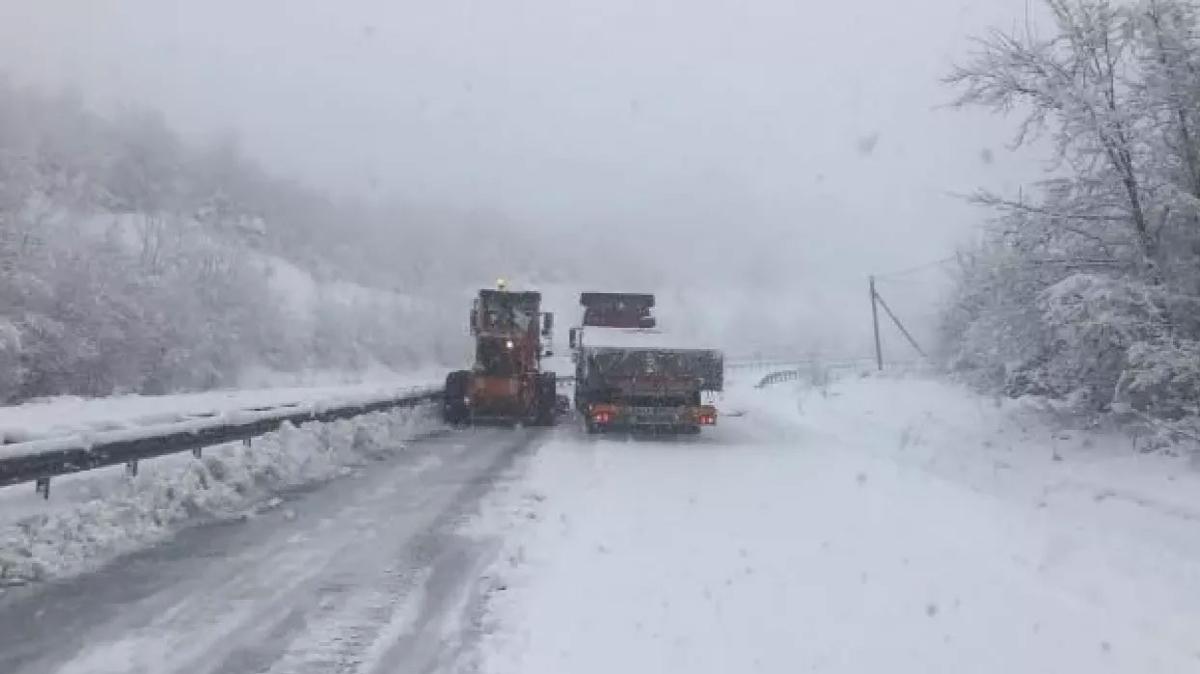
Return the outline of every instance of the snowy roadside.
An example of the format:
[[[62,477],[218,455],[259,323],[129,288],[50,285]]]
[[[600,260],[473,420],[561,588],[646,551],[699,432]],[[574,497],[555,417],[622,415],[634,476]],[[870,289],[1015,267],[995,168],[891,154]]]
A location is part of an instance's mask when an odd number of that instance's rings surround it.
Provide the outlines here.
[[[64,477],[52,500],[42,501],[27,484],[0,489],[0,586],[64,577],[94,569],[118,556],[166,539],[181,527],[198,521],[245,517],[279,505],[278,491],[348,474],[374,460],[405,449],[405,441],[440,425],[427,407],[367,415],[350,420],[291,427],[255,439],[250,447],[235,443],[209,448],[199,460],[186,453],[144,462],[138,477],[128,478],[118,467]]]
[[[437,378],[427,374],[414,374],[407,377],[381,382],[348,385],[227,390],[156,396],[131,395],[100,398],[59,397],[33,401],[14,406],[0,407],[0,453],[4,445],[66,436],[150,427],[294,405],[319,403],[330,405],[349,400],[380,399],[426,387]]]
[[[694,442],[638,442],[565,436],[536,455],[525,482],[512,488],[474,528],[505,536],[508,546],[485,580],[487,595],[477,666],[488,673],[595,672],[991,671],[1178,672],[1200,668],[1195,636],[1200,620],[1200,543],[1193,534],[1200,511],[1200,479],[1186,458],[1134,453],[1124,437],[1063,432],[1028,407],[981,398],[953,385],[928,379],[845,378],[822,390],[803,386],[731,390],[723,406],[746,414],[725,420],[716,433]]]
[[[1186,451],[1141,453],[1127,434],[1110,429],[1090,431],[1066,428],[1043,407],[1032,402],[979,396],[965,388],[931,378],[870,378],[840,381],[824,391],[800,386],[785,395],[760,396],[761,406],[777,418],[793,417],[810,429],[863,429],[858,437],[841,432],[856,448],[935,475],[939,478],[1039,510],[1077,509],[1101,516],[1110,527],[1134,512],[1151,511],[1182,528],[1176,533],[1190,540],[1192,526],[1200,520],[1200,453]],[[1147,534],[1142,520],[1136,518],[1130,533]]]

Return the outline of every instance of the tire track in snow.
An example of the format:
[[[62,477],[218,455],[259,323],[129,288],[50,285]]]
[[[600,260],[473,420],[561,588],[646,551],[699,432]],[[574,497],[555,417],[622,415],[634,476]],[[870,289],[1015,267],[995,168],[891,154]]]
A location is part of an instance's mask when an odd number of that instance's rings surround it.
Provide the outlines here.
[[[477,573],[489,562],[487,546],[456,535],[455,530],[478,507],[481,499],[500,481],[519,456],[532,450],[539,438],[524,433],[510,440],[487,467],[470,477],[424,531],[411,538],[396,555],[396,560],[369,582],[356,581],[349,596],[338,603],[325,606],[292,640],[274,663],[249,671],[265,671],[271,674],[365,674],[400,671],[408,672],[433,671],[439,663],[456,658],[454,644],[460,640],[445,638],[444,630],[458,625],[459,613],[452,610],[460,597],[465,596],[474,585]],[[223,673],[246,672],[245,663],[236,658],[218,670]]]
[[[420,671],[431,663],[454,657],[443,631],[457,622],[456,605],[475,588],[474,569],[484,564],[488,546],[457,536],[456,531],[496,484],[506,478],[519,457],[537,448],[545,433],[480,431],[446,434],[415,445],[406,457],[365,466],[357,478],[347,478],[290,495],[279,508],[249,521],[196,527],[159,547],[125,558],[99,572],[0,603],[0,670],[7,674],[136,673],[355,672]]]

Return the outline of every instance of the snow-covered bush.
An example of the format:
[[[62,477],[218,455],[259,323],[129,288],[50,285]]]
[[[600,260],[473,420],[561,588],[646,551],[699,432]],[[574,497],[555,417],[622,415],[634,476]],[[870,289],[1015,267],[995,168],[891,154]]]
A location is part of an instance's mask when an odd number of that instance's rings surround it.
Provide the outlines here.
[[[1163,311],[1161,290],[1136,282],[1090,274],[1075,274],[1047,288],[1039,298],[1042,319],[1052,337],[1042,368],[1053,391],[1064,393],[1085,408],[1097,410],[1106,409],[1114,398],[1117,384],[1127,369],[1129,350],[1133,345],[1164,340],[1167,331],[1166,318]]]
[[[1130,405],[1133,409],[1169,420],[1178,420],[1188,415],[1200,415],[1200,343],[1188,339],[1166,342],[1138,342],[1131,345],[1126,354],[1127,364],[1117,384],[1116,396],[1119,402]]]
[[[1037,299],[1046,282],[1041,272],[1030,268],[1001,241],[996,241],[964,261],[955,291],[942,316],[941,337],[941,355],[950,370],[977,387],[993,391],[1005,390],[1014,395],[1044,395],[1051,393],[1048,382],[1043,381],[1038,369],[1044,358],[1049,337],[1040,316]]]

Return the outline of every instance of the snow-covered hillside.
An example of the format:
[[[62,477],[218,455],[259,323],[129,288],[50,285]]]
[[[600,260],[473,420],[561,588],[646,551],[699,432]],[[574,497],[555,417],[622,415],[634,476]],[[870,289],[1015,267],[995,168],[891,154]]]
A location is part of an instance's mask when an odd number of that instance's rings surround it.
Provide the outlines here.
[[[264,173],[227,138],[200,149],[186,145],[159,116],[132,110],[104,119],[69,97],[50,97],[0,81],[0,403],[57,395],[158,394],[237,386],[340,382],[458,360],[462,321],[450,321],[440,285],[407,273],[430,252],[395,245],[406,236],[394,228],[375,232],[364,213]]]

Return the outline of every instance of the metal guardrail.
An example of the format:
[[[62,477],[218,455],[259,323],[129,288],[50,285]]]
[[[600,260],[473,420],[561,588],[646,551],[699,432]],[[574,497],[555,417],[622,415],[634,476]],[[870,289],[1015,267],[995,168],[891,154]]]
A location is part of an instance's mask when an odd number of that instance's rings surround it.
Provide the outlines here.
[[[422,391],[386,399],[327,406],[316,405],[300,410],[297,405],[237,412],[232,420],[226,417],[197,418],[190,421],[158,427],[112,431],[86,436],[46,439],[0,446],[0,487],[36,481],[38,491],[48,498],[50,478],[110,466],[123,464],[136,474],[137,461],[188,451],[198,454],[204,448],[237,441],[245,441],[276,431],[285,424],[324,423],[397,408],[410,408],[440,400],[442,390]],[[817,363],[801,361],[749,361],[728,362],[729,369],[777,369],[760,379],[758,388],[811,375],[813,366],[832,368],[861,364],[861,360]],[[558,376],[558,385],[574,384],[573,375]]]
[[[785,370],[772,372],[762,377],[754,387],[760,389],[765,388],[769,386],[781,383],[800,380],[808,371],[794,370]]]
[[[797,363],[785,368],[777,368],[762,377],[756,385],[756,388],[764,388],[772,385],[814,377],[826,376],[832,372],[858,369],[865,372],[875,372],[877,367],[873,358],[859,358],[831,361],[812,361]],[[923,371],[922,366],[928,364],[924,361],[906,361],[890,364],[884,372],[891,373],[917,372],[928,371],[927,366]]]
[[[411,408],[439,400],[442,394],[441,390],[424,390],[391,398],[325,406],[315,405],[298,411],[295,406],[237,412],[233,421],[218,417],[199,419],[153,428],[113,431],[95,434],[89,438],[80,436],[43,440],[0,446],[0,487],[35,481],[39,492],[48,498],[50,478],[125,463],[134,474],[138,460],[191,451],[197,454],[204,448],[241,440],[245,441],[276,431],[285,424],[324,423],[399,408]]]
[[[726,369],[749,371],[758,370],[765,370],[776,371],[817,367],[835,367],[840,368],[874,363],[874,359],[867,357],[825,357],[800,356],[793,358],[780,358],[760,359],[748,358],[727,360]]]
[[[814,362],[810,359],[806,358],[796,358],[794,359],[731,359],[726,361],[725,366],[726,370],[767,370],[798,367],[797,366]]]
[[[874,360],[867,358],[858,358],[829,361],[821,361],[817,360],[795,363],[785,368],[774,369],[762,377],[755,386],[759,389],[781,383],[826,376],[835,371],[859,368],[874,368]]]

